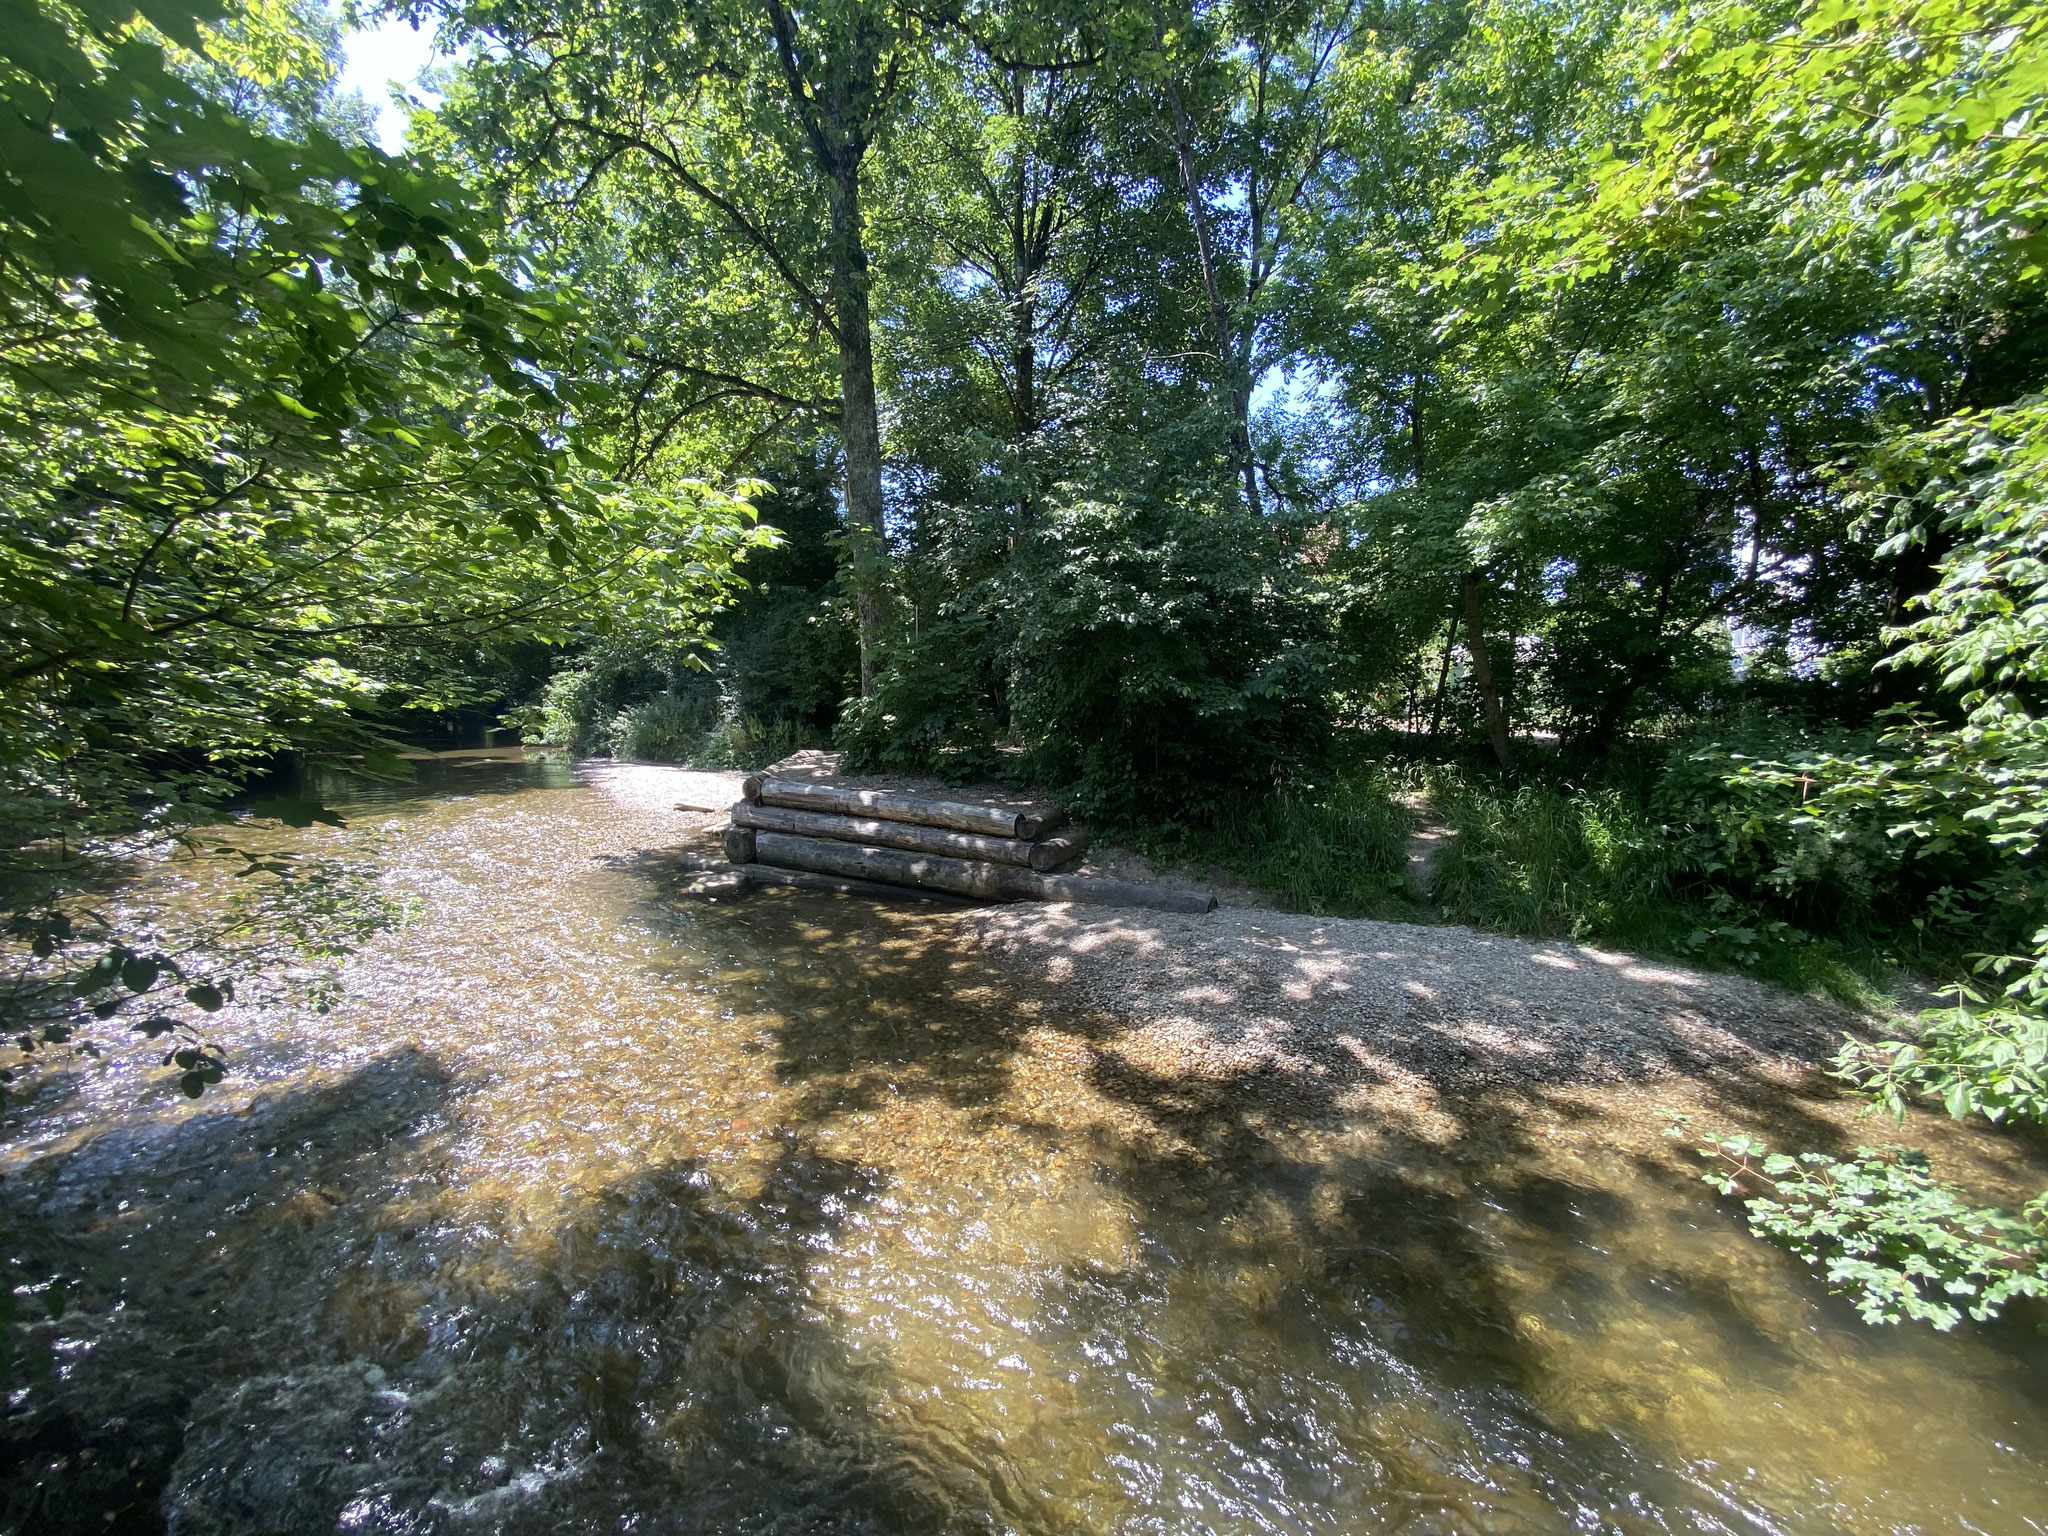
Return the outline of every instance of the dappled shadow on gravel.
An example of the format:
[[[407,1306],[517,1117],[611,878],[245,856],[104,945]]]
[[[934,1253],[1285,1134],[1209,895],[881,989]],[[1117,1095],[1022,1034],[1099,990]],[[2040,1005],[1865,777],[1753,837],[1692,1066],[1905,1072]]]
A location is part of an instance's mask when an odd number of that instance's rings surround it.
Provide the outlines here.
[[[1837,1006],[1735,977],[1711,975],[1580,946],[1520,941],[1457,928],[1234,911],[1199,918],[1061,907],[983,910],[961,925],[966,941],[1039,979],[1048,994],[1114,1012],[1130,1029],[1120,1048],[1138,1062],[1153,1060],[1166,1072],[1240,1071],[1264,1063],[1295,1078],[1331,1082],[1360,1081],[1436,1090],[1575,1083],[1621,1083],[1670,1074],[1706,1075],[1821,1062],[1858,1018]]]

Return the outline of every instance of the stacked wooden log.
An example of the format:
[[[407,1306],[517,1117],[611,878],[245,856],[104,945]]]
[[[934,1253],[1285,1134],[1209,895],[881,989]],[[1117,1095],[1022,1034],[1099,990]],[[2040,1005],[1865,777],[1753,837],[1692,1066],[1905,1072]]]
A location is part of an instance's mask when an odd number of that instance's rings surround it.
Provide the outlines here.
[[[981,900],[1070,901],[1204,913],[1215,908],[1213,895],[1056,872],[1084,852],[1087,839],[1063,814],[750,774],[724,834],[727,859],[741,870],[790,871],[872,887],[913,889]]]

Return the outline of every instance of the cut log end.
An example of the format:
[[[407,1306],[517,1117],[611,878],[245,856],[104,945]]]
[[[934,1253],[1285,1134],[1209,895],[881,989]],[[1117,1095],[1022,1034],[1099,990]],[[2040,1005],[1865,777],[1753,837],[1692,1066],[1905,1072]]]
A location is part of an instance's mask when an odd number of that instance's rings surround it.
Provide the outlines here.
[[[1044,873],[1056,870],[1072,862],[1086,850],[1090,840],[1086,832],[1076,826],[1059,836],[1046,838],[1025,845],[1029,850],[1027,861],[1031,869]]]

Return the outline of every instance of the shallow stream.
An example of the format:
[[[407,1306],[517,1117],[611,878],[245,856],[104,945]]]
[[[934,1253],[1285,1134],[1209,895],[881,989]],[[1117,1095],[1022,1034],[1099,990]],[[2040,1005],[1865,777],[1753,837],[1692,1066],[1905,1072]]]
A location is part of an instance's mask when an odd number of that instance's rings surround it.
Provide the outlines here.
[[[1571,1093],[1458,1106],[1453,1133],[1432,1135],[1268,1080],[1139,1081],[1104,1066],[1115,1018],[1070,1010],[955,941],[949,909],[792,894],[686,901],[661,853],[683,823],[661,771],[454,759],[405,790],[356,791],[348,828],[292,834],[302,850],[363,849],[413,916],[353,957],[334,1011],[248,1009],[225,1023],[234,1075],[198,1105],[174,1101],[128,1058],[10,1126],[0,1200],[93,1278],[57,1332],[60,1379],[16,1390],[5,1517],[14,1531],[367,1532],[1567,1532],[2024,1532],[2048,1529],[2048,1355],[2025,1317],[1953,1334],[1867,1328],[1784,1255],[1752,1239],[1644,1125],[1641,1096]],[[137,901],[217,902],[220,880],[164,870]]]

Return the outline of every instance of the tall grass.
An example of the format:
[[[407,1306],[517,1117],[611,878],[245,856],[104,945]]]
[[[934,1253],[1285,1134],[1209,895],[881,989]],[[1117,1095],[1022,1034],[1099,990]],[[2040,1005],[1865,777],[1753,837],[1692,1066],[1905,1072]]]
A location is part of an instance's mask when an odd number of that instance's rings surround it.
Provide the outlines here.
[[[1428,776],[1429,809],[1455,832],[1440,854],[1429,894],[1444,918],[1521,936],[1562,938],[1751,972],[1796,990],[1820,992],[1857,1005],[1881,998],[1896,959],[1879,945],[1815,936],[1791,925],[1722,883],[1687,829],[1666,824],[1638,797],[1615,787],[1504,786],[1449,770],[1435,770]]]
[[[1430,895],[1447,916],[1497,930],[1532,936],[1605,937],[1671,941],[1678,905],[1674,896],[1684,872],[1683,858],[1669,833],[1615,789],[1596,789],[1567,794],[1533,785],[1504,790],[1439,776],[1428,797],[1433,811],[1456,831],[1439,856]]]
[[[1324,789],[1279,791],[1264,797],[1240,797],[1200,826],[1134,836],[1142,851],[1210,863],[1265,890],[1288,909],[1322,915],[1412,920],[1420,914],[1406,887],[1407,842],[1414,816],[1394,798],[1392,782],[1375,771],[1354,771]]]

